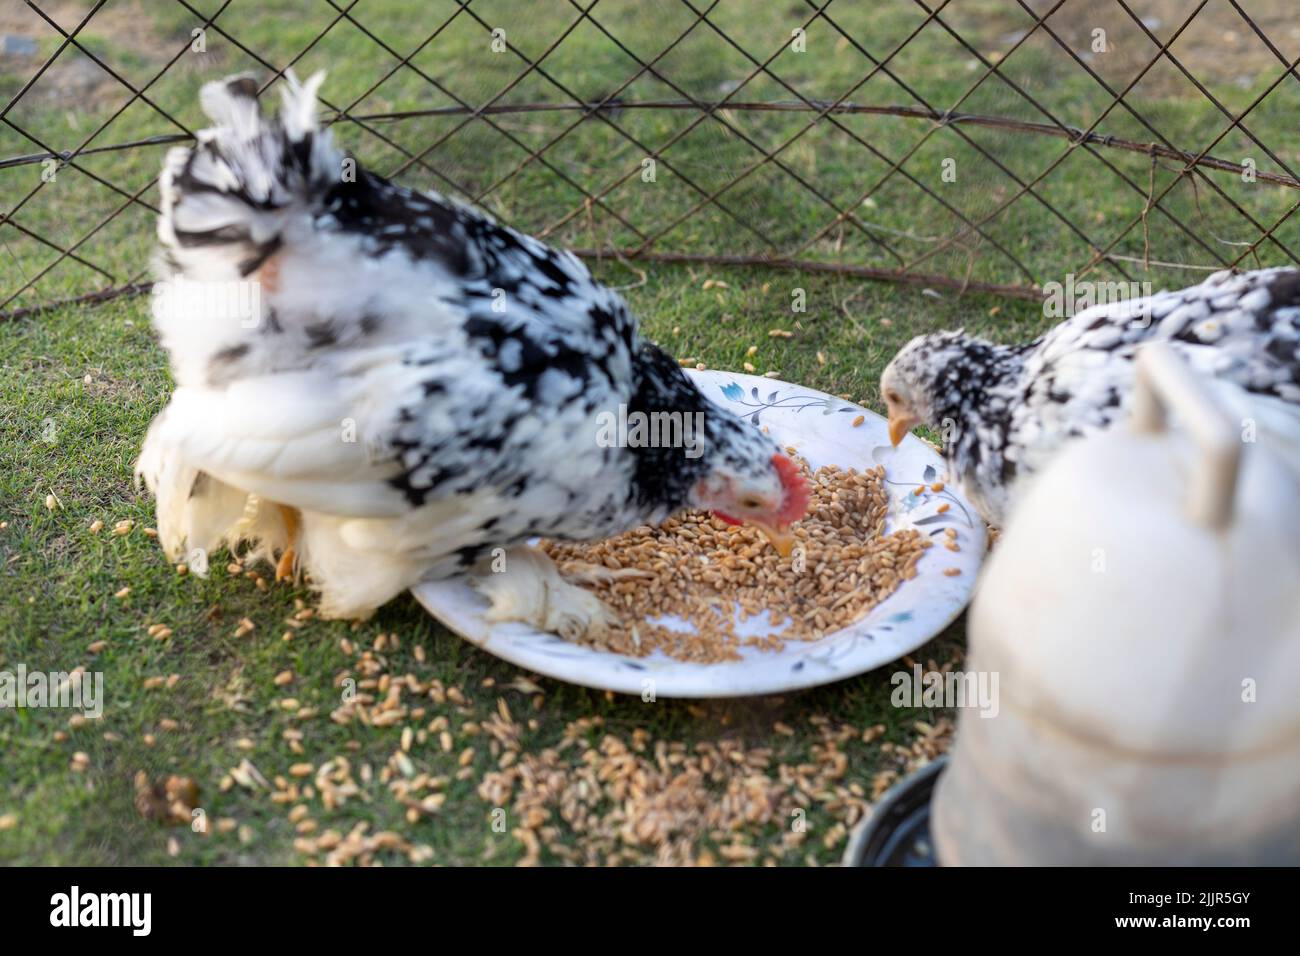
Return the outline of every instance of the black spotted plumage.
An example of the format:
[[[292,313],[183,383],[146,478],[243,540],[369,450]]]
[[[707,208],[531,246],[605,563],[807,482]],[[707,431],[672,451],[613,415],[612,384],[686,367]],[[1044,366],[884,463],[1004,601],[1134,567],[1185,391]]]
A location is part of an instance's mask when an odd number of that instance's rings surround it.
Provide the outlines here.
[[[196,303],[160,296],[154,319],[179,387],[150,432],[138,469],[159,496],[159,531],[169,552],[220,540],[280,552],[290,525],[261,502],[302,512],[301,558],[332,615],[369,610],[414,581],[461,572],[497,548],[517,546],[538,535],[576,540],[608,536],[745,488],[745,500],[764,500],[783,524],[804,500],[774,466],[775,443],[706,400],[672,359],[642,339],[622,297],[596,281],[580,259],[497,223],[477,209],[384,180],[341,152],[315,122],[315,78],[303,87],[290,77],[279,118],[264,118],[249,79],[205,85],[202,102],[217,126],[199,133],[195,148],[169,152],[161,182],[162,283],[255,289],[253,305]],[[619,447],[598,440],[601,417],[631,410],[702,417],[705,441],[698,459],[675,447]]]
[[[1105,429],[1126,415],[1137,351],[1147,341],[1166,340],[1193,369],[1214,381],[1224,403],[1261,426],[1285,455],[1300,453],[1300,270],[1278,268],[1238,274],[1218,273],[1197,286],[1085,308],[1027,345],[1003,346],[952,331],[918,337],[898,353],[882,377],[882,392],[894,393],[915,418],[941,431],[950,472],[993,524],[1004,521],[1019,481],[1041,470],[1064,442]]]

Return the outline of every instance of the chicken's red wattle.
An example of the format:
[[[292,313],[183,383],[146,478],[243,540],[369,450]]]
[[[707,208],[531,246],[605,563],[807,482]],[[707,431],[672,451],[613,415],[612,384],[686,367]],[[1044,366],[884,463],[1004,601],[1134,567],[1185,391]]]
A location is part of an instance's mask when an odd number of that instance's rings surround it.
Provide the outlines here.
[[[792,460],[786,456],[778,453],[772,457],[772,462],[778,473],[785,491],[784,501],[777,517],[782,524],[791,524],[802,518],[806,512],[810,497],[810,493],[807,481]]]

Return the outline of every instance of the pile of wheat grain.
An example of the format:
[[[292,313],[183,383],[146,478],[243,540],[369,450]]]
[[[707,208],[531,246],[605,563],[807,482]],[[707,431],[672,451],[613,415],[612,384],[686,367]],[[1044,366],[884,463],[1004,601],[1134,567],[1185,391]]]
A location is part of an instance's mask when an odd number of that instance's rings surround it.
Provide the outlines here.
[[[828,465],[811,474],[805,461],[799,465],[809,480],[811,500],[807,516],[793,528],[797,543],[790,557],[781,558],[759,530],[749,526],[730,526],[704,512],[688,512],[656,528],[644,527],[592,544],[545,542],[542,546],[565,570],[592,564],[614,570],[634,568],[648,575],[594,583],[591,588],[620,614],[621,624],[597,647],[619,653],[642,657],[658,650],[678,660],[706,663],[739,659],[741,646],[778,650],[788,641],[815,641],[859,619],[915,574],[917,562],[930,541],[914,528],[883,534],[888,503],[883,466],[863,472]],[[778,632],[763,636],[740,636],[735,623],[737,606],[742,620],[764,615]],[[693,624],[693,633],[654,622],[673,615]]]

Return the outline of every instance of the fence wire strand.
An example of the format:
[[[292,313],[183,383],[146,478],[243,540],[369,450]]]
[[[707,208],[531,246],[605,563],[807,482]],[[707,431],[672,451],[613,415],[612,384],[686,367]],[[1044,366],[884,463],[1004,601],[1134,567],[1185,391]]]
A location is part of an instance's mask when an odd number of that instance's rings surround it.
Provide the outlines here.
[[[1236,268],[1268,258],[1300,265],[1300,257],[1278,233],[1300,208],[1300,196],[1270,225],[1227,191],[1210,173],[1231,174],[1271,188],[1300,189],[1300,173],[1245,121],[1289,78],[1300,83],[1300,57],[1289,58],[1237,0],[1226,3],[1282,70],[1239,112],[1226,105],[1173,47],[1209,4],[1200,0],[1162,40],[1129,0],[1112,0],[1152,50],[1125,84],[1111,84],[1052,22],[1070,0],[1007,0],[1028,19],[1024,31],[996,57],[953,24],[952,0],[910,0],[919,16],[913,29],[884,52],[840,22],[830,0],[802,0],[799,31],[823,26],[869,67],[835,96],[809,95],[773,65],[790,44],[789,32],[774,31],[771,46],[753,53],[720,23],[725,0],[677,0],[687,14],[650,56],[639,52],[610,24],[600,0],[567,0],[567,21],[535,55],[505,39],[518,70],[485,98],[470,100],[416,61],[453,29],[472,28],[496,39],[493,22],[469,0],[453,0],[454,8],[405,55],[367,24],[366,7],[357,0],[322,0],[330,18],[294,56],[279,65],[244,42],[231,0],[204,15],[188,0],[173,0],[197,24],[268,71],[261,88],[273,86],[342,23],[384,52],[387,62],[346,106],[321,98],[323,124],[354,126],[401,157],[387,175],[429,174],[440,188],[477,204],[494,202],[524,177],[544,171],[573,197],[530,231],[550,239],[597,210],[624,231],[629,242],[577,247],[576,254],[594,259],[799,269],[1028,298],[1041,296],[1042,278],[993,227],[1022,200],[1041,209],[1080,250],[1081,262],[1059,264],[1083,277],[1103,266],[1130,281],[1152,266],[1193,270]],[[0,173],[38,164],[73,170],[121,202],[92,222],[78,224],[73,242],[56,238],[35,226],[48,183],[45,177],[0,205],[0,242],[9,231],[54,253],[54,259],[29,272],[3,241],[21,276],[16,288],[0,289],[0,319],[25,318],[66,302],[98,303],[148,290],[147,267],[124,271],[87,244],[128,208],[159,211],[147,197],[157,178],[140,185],[87,163],[192,142],[194,132],[150,94],[189,50],[189,40],[143,83],[135,83],[86,37],[109,0],[96,0],[76,24],[65,28],[36,0],[24,0],[34,22],[56,32],[59,43],[0,108],[0,121],[28,151],[0,157]],[[70,51],[88,59],[130,97],[71,148],[62,148],[14,112]],[[1020,47],[1041,39],[1066,66],[1091,79],[1107,99],[1089,123],[1072,123],[1008,72],[1007,63]],[[935,137],[951,137],[980,158],[1009,190],[981,211],[965,210],[907,166]],[[1225,122],[1204,146],[1186,148],[1164,134],[1134,91],[1157,66],[1172,67]],[[1140,213],[1115,224],[1082,222],[1050,197],[1044,186],[1065,163],[1080,153],[1118,189],[1142,202]],[[977,72],[963,93],[945,106],[905,79],[897,64],[924,32],[948,36]],[[788,160],[790,150],[813,130],[829,132],[878,167],[847,196],[839,196]],[[548,59],[580,28],[632,63],[597,96],[584,95],[547,65]],[[759,173],[775,176],[824,217],[793,240],[781,239],[734,197]],[[721,96],[698,96],[671,75],[670,57],[705,35],[748,64]],[[489,129],[521,154],[479,183],[464,182],[436,156],[469,127]],[[645,159],[661,165],[690,196],[683,208],[640,225],[617,201],[620,189],[640,173]],[[949,215],[955,227],[945,236],[873,222],[861,212],[886,190],[909,190]],[[748,159],[717,182],[706,182],[671,149],[701,127],[749,150]],[[607,129],[623,150],[610,177],[576,172],[557,157],[566,142],[592,123]],[[975,130],[995,132],[1008,144],[1020,137],[1065,140],[1064,148],[1031,176],[973,134]],[[701,216],[717,216],[759,250],[672,248],[677,230]],[[446,103],[425,109],[360,109],[398,73],[410,73]],[[74,264],[104,283],[55,302],[27,299],[52,272]],[[657,145],[623,120],[634,111],[695,114]],[[858,116],[923,126],[900,152],[852,125]],[[109,139],[103,135],[132,107],[149,109],[174,131]],[[1151,227],[1156,219],[1173,230],[1203,261],[1175,262],[1151,248]],[[526,114],[564,114],[559,126],[532,144],[503,121]],[[1227,239],[1205,225],[1202,188],[1250,234]],[[1235,133],[1276,167],[1258,170],[1214,152]],[[817,252],[833,238],[838,252],[847,233],[860,238],[879,262],[820,258]],[[773,142],[765,143],[737,117],[803,116]],[[970,278],[977,255],[993,256],[1015,276],[1014,282]],[[1193,189],[1197,221],[1179,216],[1169,201],[1181,183]],[[992,111],[962,105],[993,90],[1012,98],[1016,109]],[[414,145],[405,131],[421,120],[448,120],[440,133]],[[1140,139],[1104,131],[1103,125],[1116,110],[1138,125]],[[886,81],[912,101],[880,104],[860,100]],[[1116,160],[1122,154],[1146,155],[1148,173],[1131,175]],[[624,97],[637,82],[654,81],[669,96]],[[530,79],[554,95],[517,95]],[[968,262],[945,273],[939,265],[954,254]],[[780,91],[777,99],[752,95],[760,84]],[[1141,256],[1132,249],[1140,229]]]

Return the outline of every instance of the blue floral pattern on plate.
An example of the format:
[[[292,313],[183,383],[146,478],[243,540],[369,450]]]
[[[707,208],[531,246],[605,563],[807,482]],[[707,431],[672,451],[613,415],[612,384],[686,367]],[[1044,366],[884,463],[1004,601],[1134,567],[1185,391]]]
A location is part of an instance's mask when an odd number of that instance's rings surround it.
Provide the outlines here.
[[[747,398],[744,387],[733,380],[719,387],[726,400],[755,411],[736,413],[742,417],[748,416],[751,423],[757,425],[761,424],[761,416],[764,411],[771,409],[800,412],[810,408],[820,408],[825,415],[849,412],[857,413],[861,410],[856,406],[820,393],[799,392],[782,396],[783,389],[779,387],[770,391],[765,398],[760,397],[759,386],[751,386]]]

